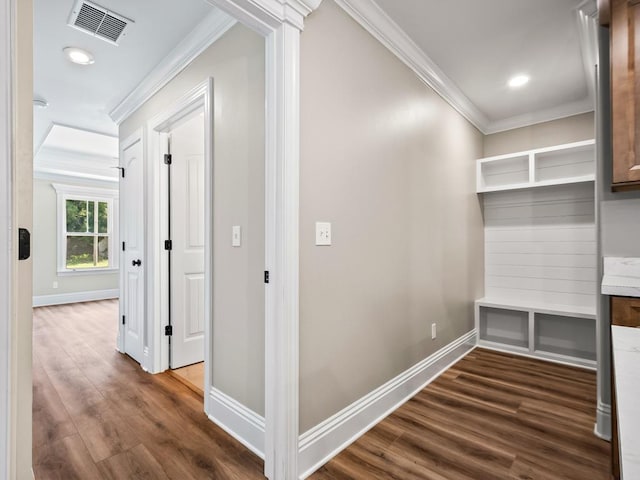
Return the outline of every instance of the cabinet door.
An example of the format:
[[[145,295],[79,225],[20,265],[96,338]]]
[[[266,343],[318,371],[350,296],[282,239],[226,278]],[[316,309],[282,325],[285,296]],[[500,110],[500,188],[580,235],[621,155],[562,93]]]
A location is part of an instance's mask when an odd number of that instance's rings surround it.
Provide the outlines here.
[[[640,33],[640,0],[611,0],[611,77],[612,109],[613,151],[613,185],[636,182],[640,187],[640,70]]]

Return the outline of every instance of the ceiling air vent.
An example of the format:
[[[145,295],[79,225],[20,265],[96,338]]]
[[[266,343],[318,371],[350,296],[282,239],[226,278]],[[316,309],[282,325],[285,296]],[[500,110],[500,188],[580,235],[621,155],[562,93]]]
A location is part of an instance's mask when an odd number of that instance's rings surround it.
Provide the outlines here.
[[[125,35],[125,30],[133,21],[96,4],[85,0],[79,0],[75,4],[72,10],[68,23],[72,27],[113,44],[117,45],[119,40]]]

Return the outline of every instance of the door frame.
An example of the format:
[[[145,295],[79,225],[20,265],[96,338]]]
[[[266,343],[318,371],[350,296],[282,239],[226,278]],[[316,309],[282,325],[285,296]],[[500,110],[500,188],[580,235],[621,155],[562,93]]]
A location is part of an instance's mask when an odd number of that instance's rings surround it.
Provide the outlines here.
[[[11,360],[12,342],[15,349],[15,341],[10,342],[12,331],[12,313],[13,269],[12,260],[14,253],[13,240],[13,184],[12,179],[13,145],[11,141],[13,134],[13,90],[12,86],[13,70],[12,59],[14,0],[0,0],[0,56],[0,261],[0,466],[0,480],[8,479],[11,471],[11,459],[15,452],[16,445],[12,445],[11,438],[16,426],[11,414],[11,384],[16,375]]]
[[[164,334],[164,326],[168,324],[169,312],[168,304],[165,300],[169,287],[169,257],[161,247],[168,234],[168,222],[166,213],[168,209],[168,196],[163,194],[166,190],[168,172],[163,162],[163,154],[166,153],[167,131],[194,112],[202,109],[204,113],[205,143],[205,240],[204,247],[205,253],[204,288],[206,293],[204,306],[205,338],[205,411],[208,411],[209,397],[211,386],[210,372],[212,347],[211,329],[213,301],[212,294],[213,284],[213,164],[215,160],[213,154],[213,78],[208,78],[175,102],[171,107],[152,118],[147,125],[147,137],[148,145],[146,162],[147,168],[147,242],[149,265],[155,272],[147,277],[147,323],[149,347],[147,369],[154,374],[169,369],[169,345]]]
[[[118,331],[116,343],[117,350],[121,353],[125,354],[125,331],[121,319],[126,313],[123,299],[126,274],[125,257],[124,253],[121,251],[122,237],[125,231],[124,223],[126,208],[125,202],[119,201],[118,204],[119,211],[118,240],[116,244],[119,254],[119,315],[117,319],[118,325]],[[120,168],[123,168],[122,164],[123,152],[140,141],[142,150],[143,177],[145,173],[146,143],[146,138],[144,128],[138,128],[119,145]],[[148,276],[148,270],[146,264],[146,260],[148,257],[143,249],[142,259],[144,267],[145,283]],[[146,326],[143,321],[143,338],[147,338]],[[119,200],[122,194],[120,187],[122,176],[120,176],[118,184],[119,192]],[[143,306],[143,319],[146,318],[146,301]],[[144,212],[146,201],[146,195],[143,194],[143,212]],[[141,364],[142,368],[146,370],[145,365]],[[144,345],[144,352],[148,348]]]

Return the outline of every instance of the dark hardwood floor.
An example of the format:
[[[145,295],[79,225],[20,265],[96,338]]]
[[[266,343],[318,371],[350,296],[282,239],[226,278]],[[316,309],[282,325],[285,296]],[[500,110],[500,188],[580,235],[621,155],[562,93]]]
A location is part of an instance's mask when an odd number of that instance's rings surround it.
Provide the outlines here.
[[[203,411],[203,399],[176,379],[166,374],[150,375],[142,371],[137,363],[115,351],[115,343],[118,312],[117,301],[94,302],[34,309],[34,368],[33,443],[34,471],[37,480],[164,479],[188,480],[193,479],[263,479],[263,462],[235,440],[207,419]]]
[[[596,404],[596,377],[594,372],[480,349],[476,349],[313,475],[312,480],[354,479],[441,480],[489,480],[508,479],[537,480],[609,480],[609,444],[593,435]]]
[[[136,363],[115,351],[117,304],[114,300],[34,309],[34,468],[36,479],[114,479],[221,479],[248,480],[262,478],[263,462],[207,419],[202,410],[202,398],[169,374],[151,375],[144,373]],[[609,444],[593,436],[596,400],[596,380],[594,372],[478,349],[464,358],[417,395],[313,475],[311,480],[382,479],[411,480],[490,480],[511,479],[534,480],[608,480]]]

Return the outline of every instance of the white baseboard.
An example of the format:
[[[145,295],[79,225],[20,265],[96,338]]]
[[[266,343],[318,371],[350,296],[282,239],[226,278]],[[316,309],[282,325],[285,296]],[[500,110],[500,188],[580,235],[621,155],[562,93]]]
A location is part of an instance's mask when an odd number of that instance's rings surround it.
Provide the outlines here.
[[[596,423],[594,427],[594,432],[596,436],[605,440],[610,441],[612,436],[612,430],[611,407],[610,405],[598,402],[597,411]]]
[[[119,297],[119,289],[110,289],[108,290],[103,290],[79,292],[60,294],[36,296],[33,297],[33,306],[35,307],[65,304],[83,302],[111,299]]]
[[[433,354],[308,431],[300,436],[299,447],[299,476],[301,480],[306,478],[404,403],[427,385],[463,356],[475,348],[477,333],[473,330]]]
[[[212,387],[209,396],[209,405],[210,411],[207,412],[209,419],[241,443],[258,456],[264,460],[265,430],[265,419],[245,406],[222,392]]]

